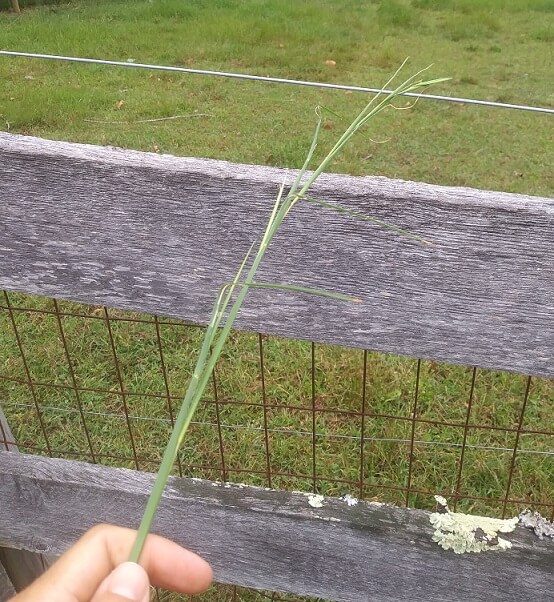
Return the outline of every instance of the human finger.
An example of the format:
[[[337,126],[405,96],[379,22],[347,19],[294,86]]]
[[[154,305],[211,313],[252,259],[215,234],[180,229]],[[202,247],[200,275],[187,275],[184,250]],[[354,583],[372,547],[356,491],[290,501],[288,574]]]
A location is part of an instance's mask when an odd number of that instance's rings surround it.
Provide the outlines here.
[[[140,565],[130,562],[126,562],[119,565],[101,584],[90,602],[149,602],[150,584],[148,576],[146,572]]]
[[[39,599],[47,602],[51,600],[66,600],[73,602],[89,602],[104,579],[119,565],[127,560],[136,536],[136,531],[108,525],[99,525],[90,530],[42,576],[24,592],[15,598],[14,602],[30,602]],[[148,535],[140,563],[146,571],[153,585],[181,593],[192,594],[199,593],[208,587],[212,578],[212,571],[208,563],[192,552],[167,539],[154,535]]]

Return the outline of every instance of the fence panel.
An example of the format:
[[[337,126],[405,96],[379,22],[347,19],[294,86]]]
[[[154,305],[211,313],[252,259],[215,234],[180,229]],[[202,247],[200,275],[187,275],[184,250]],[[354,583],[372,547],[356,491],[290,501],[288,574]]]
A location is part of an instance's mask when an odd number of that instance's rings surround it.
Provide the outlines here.
[[[498,502],[504,514],[526,502],[552,510],[552,500],[513,497],[517,461],[529,454],[551,462],[553,430],[544,409],[550,389],[540,379],[554,376],[554,250],[551,239],[554,200],[373,178],[327,175],[314,187],[313,196],[398,226],[426,239],[428,245],[379,225],[303,203],[279,235],[260,274],[260,280],[319,287],[361,297],[364,303],[348,304],[297,294],[253,290],[237,325],[251,334],[258,361],[261,401],[227,399],[215,374],[212,398],[202,402],[214,418],[199,420],[210,440],[209,462],[178,463],[178,474],[190,474],[191,465],[225,481],[255,475],[275,488],[286,478],[317,491],[324,482],[344,485],[369,498],[367,479],[373,469],[368,445],[387,443],[407,451],[396,482],[371,482],[371,487],[394,491],[407,506],[415,493],[431,494],[418,482],[419,451],[427,445],[455,446],[448,488],[455,504],[463,498]],[[146,427],[165,432],[173,420],[173,405],[179,397],[172,388],[162,330],[189,328],[161,315],[205,325],[219,285],[231,278],[249,246],[260,234],[280,183],[293,180],[295,172],[49,141],[0,133],[1,240],[0,288],[99,305],[79,313],[63,301],[29,308],[6,292],[0,305],[22,366],[17,376],[0,374],[0,381],[27,391],[9,409],[35,411],[35,436],[26,437],[20,449],[52,456],[44,459],[1,452],[0,544],[59,554],[88,526],[102,520],[136,526],[152,480],[150,475],[53,458],[61,455],[152,470],[160,458],[145,455]],[[215,564],[217,579],[228,583],[342,600],[378,599],[387,600],[418,599],[546,600],[552,587],[553,542],[517,528],[509,552],[456,556],[435,546],[428,513],[361,502],[352,508],[343,500],[327,498],[320,509],[304,495],[173,479],[156,530],[198,550]],[[406,359],[412,398],[392,413],[368,401],[368,349],[448,362],[524,373],[503,402],[514,407],[509,425],[472,413],[482,369],[464,369],[465,397],[456,418],[428,417],[424,361]],[[360,349],[359,407],[329,408],[318,394],[319,343],[340,344]],[[306,387],[297,405],[271,398],[268,349],[274,336],[307,339]],[[68,318],[105,326],[105,355],[112,364],[115,381],[99,386],[81,381],[67,341]],[[133,389],[135,382],[119,347],[120,323],[150,331],[163,377],[155,391]],[[463,488],[462,470],[469,454],[492,450],[508,458],[505,484],[499,494],[473,495]],[[244,467],[231,460],[224,429],[238,427],[224,420],[246,407],[261,411],[260,425],[244,427],[264,449],[262,464]],[[26,319],[48,321],[60,346],[56,378],[38,377],[26,346]],[[298,453],[308,470],[276,470],[278,449],[270,441],[275,434],[305,438]],[[113,452],[86,425],[98,418],[119,429],[125,450]],[[359,463],[345,475],[331,461],[340,445]],[[74,426],[75,449],[60,449],[56,444],[59,427]],[[344,434],[322,437],[318,430],[324,421],[337,421]],[[134,400],[151,399],[156,416],[139,414]],[[473,435],[479,430],[492,432],[494,442],[484,447]],[[460,441],[440,440],[442,427],[464,434]],[[123,315],[109,307],[157,314],[151,318]],[[385,434],[386,426],[401,423],[402,436]],[[0,442],[9,450],[14,438],[4,429]],[[522,449],[523,437],[537,438],[536,448]],[[43,403],[45,389],[58,401],[58,406]],[[301,426],[286,428],[295,414],[302,414]],[[382,461],[395,464],[395,451]],[[516,478],[525,478],[525,461]],[[482,459],[470,465],[482,471]],[[96,407],[99,394],[106,406]]]

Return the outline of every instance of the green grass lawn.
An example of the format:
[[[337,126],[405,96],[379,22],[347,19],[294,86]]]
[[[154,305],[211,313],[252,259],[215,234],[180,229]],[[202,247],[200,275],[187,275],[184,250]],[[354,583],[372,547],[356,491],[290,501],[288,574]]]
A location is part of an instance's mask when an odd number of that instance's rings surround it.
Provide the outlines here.
[[[477,370],[470,422],[477,427],[464,431],[472,380],[472,368],[421,362],[417,422],[412,422],[417,363],[415,359],[367,353],[365,397],[363,351],[237,333],[232,336],[184,446],[176,473],[308,491],[315,486],[321,494],[357,496],[432,509],[432,492],[461,493],[459,508],[496,515],[502,514],[521,407],[527,383],[525,376]],[[238,0],[80,1],[38,4],[20,0],[23,15],[10,14],[7,0],[0,0],[0,49],[71,55],[221,70],[365,86],[380,86],[409,53],[412,71],[433,63],[430,77],[451,76],[452,80],[430,92],[554,108],[554,0],[432,0],[356,2],[352,0]],[[367,100],[364,94],[167,73],[0,57],[0,129],[42,137],[260,164],[300,167],[310,143],[317,104],[330,108],[322,137],[322,152]],[[85,312],[87,319],[62,314],[61,321],[80,395],[77,400],[53,301],[10,293],[15,320],[54,456],[90,458],[92,451],[102,463],[133,467],[131,433],[142,470],[155,470],[170,430],[170,410],[175,413],[191,372],[202,330],[189,325],[154,322],[151,316],[139,316],[143,322],[126,321],[130,314],[109,310],[120,370],[127,396],[122,397],[102,309],[60,302],[61,312]],[[554,195],[553,116],[420,100],[410,112],[386,111],[333,165],[336,172],[379,175],[548,196]],[[509,494],[512,499],[548,505],[554,498],[552,381],[533,378]],[[0,308],[0,398],[23,452],[46,448],[18,348],[9,312]],[[139,120],[199,113],[209,116],[145,123]],[[525,503],[508,503],[508,515],[522,510]],[[409,447],[412,431],[416,443],[410,472]],[[459,467],[464,434],[467,444],[461,473]],[[260,343],[264,354],[263,382],[259,363]],[[221,592],[217,600],[234,599],[232,592]],[[407,496],[403,490],[409,481],[413,492]],[[164,377],[158,343],[163,347]],[[239,599],[262,599],[245,593]],[[131,417],[125,421],[123,400]]]
[[[554,27],[554,0],[484,0],[355,2],[351,0],[243,0],[73,1],[32,8],[23,0],[24,14],[0,13],[0,48],[232,71],[319,81],[371,86],[380,86],[409,54],[412,71],[434,63],[429,75],[453,77],[433,92],[480,99],[554,107],[552,83]],[[209,77],[57,63],[23,59],[0,58],[0,128],[45,137],[252,163],[299,167],[305,155],[314,122],[314,107],[319,104],[332,108],[344,121],[329,113],[325,138],[331,141],[367,99],[364,94],[217,79]],[[356,174],[378,174],[439,183],[548,195],[553,193],[551,130],[552,116],[426,101],[401,117],[392,110],[335,163],[335,171]],[[197,113],[211,116],[140,125],[137,120]]]

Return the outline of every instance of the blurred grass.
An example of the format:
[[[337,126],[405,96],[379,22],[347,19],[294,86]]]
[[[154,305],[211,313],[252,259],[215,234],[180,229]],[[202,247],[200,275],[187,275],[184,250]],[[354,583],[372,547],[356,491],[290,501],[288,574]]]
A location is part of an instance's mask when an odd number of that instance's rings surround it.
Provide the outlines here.
[[[363,351],[318,345],[302,342],[264,336],[265,413],[257,335],[235,333],[227,347],[179,459],[184,474],[269,486],[266,470],[269,463],[272,487],[309,490],[314,487],[312,450],[315,442],[315,487],[323,494],[356,496],[425,508],[435,505],[430,492],[452,493],[459,488],[461,510],[500,515],[503,502],[470,498],[504,498],[516,434],[501,430],[516,428],[527,382],[524,376],[478,370],[470,422],[463,468],[458,474],[472,369],[422,362],[412,473],[408,477],[416,359],[368,353],[365,404],[363,463],[361,455]],[[431,92],[553,108],[554,0],[395,0],[360,3],[353,0],[205,0],[21,2],[22,16],[0,11],[0,48],[155,63],[378,87],[409,53],[414,69],[433,63],[432,76],[452,75],[454,80]],[[242,162],[300,167],[310,141],[316,104],[326,105],[344,118],[328,113],[321,146],[335,137],[366,100],[364,95],[310,88],[0,57],[0,129],[29,135]],[[423,101],[407,114],[387,113],[335,163],[333,170],[353,174],[371,174],[548,196],[554,194],[552,116]],[[155,470],[170,430],[169,409],[153,318],[109,310],[112,318],[143,318],[145,322],[111,321],[131,420],[127,424],[102,309],[61,302],[62,311],[87,313],[90,318],[61,317],[93,450],[103,464],[132,466],[131,432],[143,470]],[[34,386],[52,449],[60,457],[90,457],[89,443],[71,386],[72,380],[55,315],[15,310],[16,321],[33,381],[61,386]],[[29,387],[16,381],[26,378],[7,310],[0,310],[0,398],[23,451],[46,447]],[[554,500],[553,435],[522,434],[510,489],[511,498],[539,504]],[[202,331],[196,327],[163,323],[160,329],[171,407],[175,413],[189,377]],[[553,433],[552,381],[533,378],[523,428]],[[54,310],[51,300],[9,294],[14,307]],[[210,115],[141,125],[138,120],[197,113]],[[221,588],[201,599],[234,599],[232,589]],[[262,594],[240,592],[239,600],[263,600]],[[510,515],[528,505],[515,503],[506,508]],[[409,477],[413,488],[427,493],[404,493]],[[364,480],[362,493],[357,483],[362,469]],[[312,358],[316,369],[312,388]]]

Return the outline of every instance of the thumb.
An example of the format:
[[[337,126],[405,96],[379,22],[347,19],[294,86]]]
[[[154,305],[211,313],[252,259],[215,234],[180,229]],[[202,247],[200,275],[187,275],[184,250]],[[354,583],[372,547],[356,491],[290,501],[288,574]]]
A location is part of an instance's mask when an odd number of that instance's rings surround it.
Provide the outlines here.
[[[125,562],[117,567],[102,583],[90,602],[148,602],[150,585],[147,573],[140,565],[130,562]]]

